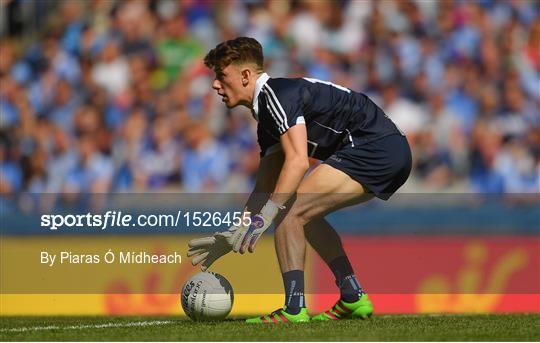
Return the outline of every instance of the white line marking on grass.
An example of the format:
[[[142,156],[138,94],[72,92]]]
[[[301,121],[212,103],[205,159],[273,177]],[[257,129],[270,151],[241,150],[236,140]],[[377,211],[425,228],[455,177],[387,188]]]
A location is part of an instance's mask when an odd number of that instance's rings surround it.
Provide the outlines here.
[[[175,323],[175,321],[140,321],[136,322],[114,323],[79,325],[62,326],[54,325],[46,326],[24,327],[1,329],[0,332],[25,332],[29,331],[52,330],[67,330],[90,329],[110,328],[129,327],[141,327],[157,325],[163,325]]]
[[[451,313],[453,314],[445,313],[419,313],[417,314],[386,314],[378,315],[374,314],[373,317],[380,318],[415,318],[430,317],[434,317],[455,316],[466,315],[468,314]]]

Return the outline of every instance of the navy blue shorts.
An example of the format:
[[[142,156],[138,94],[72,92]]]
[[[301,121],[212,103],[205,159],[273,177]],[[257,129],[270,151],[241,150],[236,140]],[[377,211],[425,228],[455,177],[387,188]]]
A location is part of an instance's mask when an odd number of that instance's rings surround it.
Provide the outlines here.
[[[360,183],[377,197],[384,200],[388,200],[407,180],[411,170],[412,162],[411,151],[408,143],[406,137],[399,134],[394,134],[372,141],[358,145],[349,144],[339,149],[331,156],[323,162],[333,167],[346,173],[352,178]]]

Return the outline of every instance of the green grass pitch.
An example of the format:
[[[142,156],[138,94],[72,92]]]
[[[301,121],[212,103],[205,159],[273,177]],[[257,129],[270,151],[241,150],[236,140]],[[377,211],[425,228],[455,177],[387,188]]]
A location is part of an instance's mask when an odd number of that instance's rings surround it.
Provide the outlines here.
[[[241,319],[231,319],[220,322],[193,322],[183,317],[0,317],[0,341],[245,341],[397,341],[540,341],[540,314],[518,314],[492,315],[387,315],[375,316],[368,320],[348,320],[336,322],[316,322],[301,324],[263,325],[246,324]]]

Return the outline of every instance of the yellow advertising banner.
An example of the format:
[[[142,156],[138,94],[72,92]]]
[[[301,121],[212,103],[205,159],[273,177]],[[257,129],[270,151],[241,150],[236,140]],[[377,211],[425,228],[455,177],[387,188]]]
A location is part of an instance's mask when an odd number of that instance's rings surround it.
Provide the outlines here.
[[[2,315],[153,315],[183,314],[180,302],[181,287],[188,278],[200,271],[198,267],[193,267],[186,255],[188,241],[195,236],[97,236],[65,236],[54,238],[33,236],[29,237],[2,237],[2,245],[0,310]],[[259,242],[256,252],[248,257],[232,253],[216,262],[210,269],[225,276],[231,282],[235,294],[232,315],[241,315],[273,311],[283,305],[282,283],[272,238],[266,237]],[[145,255],[174,256],[181,256],[181,263],[145,263]],[[113,253],[115,260],[111,262]]]
[[[199,271],[186,256],[188,241],[196,236],[170,235],[63,236],[53,238],[36,236],[4,236],[1,241],[0,280],[0,315],[181,315],[180,294],[183,283]],[[538,239],[527,237],[392,237],[381,236],[366,237],[350,236],[343,239],[344,245],[360,280],[366,287],[378,313],[447,313],[540,312]],[[235,294],[232,315],[267,313],[283,305],[283,286],[271,235],[260,240],[255,254],[244,255],[231,253],[215,263],[210,270],[220,273],[230,281]],[[312,311],[321,311],[332,305],[338,296],[333,277],[328,269],[312,250],[308,249],[306,270],[307,303]],[[163,255],[171,259],[160,262]]]

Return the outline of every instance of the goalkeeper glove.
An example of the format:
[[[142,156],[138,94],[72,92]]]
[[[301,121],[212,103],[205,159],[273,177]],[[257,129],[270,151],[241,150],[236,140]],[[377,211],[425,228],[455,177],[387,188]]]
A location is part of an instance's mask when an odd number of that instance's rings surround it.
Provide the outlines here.
[[[251,217],[251,222],[249,226],[232,226],[227,231],[217,232],[212,236],[194,239],[189,242],[188,257],[192,257],[192,265],[196,265],[202,263],[201,270],[205,271],[218,259],[231,251],[245,253],[246,249],[250,252],[254,252],[256,244],[261,235],[268,229],[279,210],[284,208],[277,205],[269,200],[259,214]]]
[[[226,231],[220,232],[216,232],[213,236],[194,239],[188,243],[189,249],[187,255],[188,257],[192,257],[192,266],[202,263],[201,268],[202,271],[206,271],[214,262],[222,256],[232,251],[233,242],[238,235],[238,227],[232,226]]]
[[[188,244],[189,249],[187,255],[188,257],[192,257],[192,265],[195,266],[202,263],[201,268],[202,271],[206,271],[216,260],[232,251],[238,252],[240,248],[243,239],[248,231],[249,226],[240,225],[242,226],[231,226],[228,230],[221,232],[217,232],[213,235],[208,237],[199,238],[191,240]]]
[[[280,209],[284,209],[286,207],[277,205],[273,201],[269,200],[262,209],[260,213],[251,217],[251,225],[247,228],[242,229],[245,231],[242,235],[242,239],[240,243],[233,246],[233,250],[242,254],[246,252],[246,247],[249,252],[254,252],[256,244],[261,235],[269,228]]]

